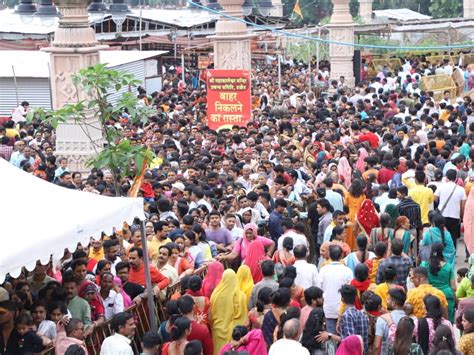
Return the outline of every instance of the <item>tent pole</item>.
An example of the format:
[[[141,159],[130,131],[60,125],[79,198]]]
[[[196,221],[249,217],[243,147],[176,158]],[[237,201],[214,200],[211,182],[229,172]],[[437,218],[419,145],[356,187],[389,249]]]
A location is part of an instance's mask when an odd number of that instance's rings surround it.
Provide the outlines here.
[[[147,246],[147,240],[145,230],[145,220],[140,221],[141,237],[143,252],[144,263],[146,283],[147,302],[151,327],[150,331],[157,332],[157,321],[155,315],[154,308],[154,298],[151,279],[149,262]]]

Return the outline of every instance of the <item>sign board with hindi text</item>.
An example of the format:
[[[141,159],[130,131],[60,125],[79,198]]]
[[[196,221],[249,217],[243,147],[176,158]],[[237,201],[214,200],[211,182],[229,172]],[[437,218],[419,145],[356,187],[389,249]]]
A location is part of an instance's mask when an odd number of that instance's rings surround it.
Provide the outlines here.
[[[208,70],[206,75],[207,83],[208,125],[210,129],[217,130],[227,128],[231,128],[233,125],[244,126],[250,121],[251,115],[251,88],[250,71],[244,70]]]

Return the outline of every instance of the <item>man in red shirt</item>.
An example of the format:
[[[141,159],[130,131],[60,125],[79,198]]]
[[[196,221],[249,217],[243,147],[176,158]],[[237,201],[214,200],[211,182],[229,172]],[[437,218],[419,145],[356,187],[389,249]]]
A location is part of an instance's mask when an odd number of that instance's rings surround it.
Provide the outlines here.
[[[132,247],[129,252],[129,263],[131,267],[128,280],[131,282],[138,284],[146,288],[145,270],[143,258],[143,250],[140,248]],[[156,284],[160,290],[164,289],[170,284],[170,280],[166,277],[157,269],[154,266],[150,265],[150,272],[152,284]]]
[[[182,316],[188,318],[191,322],[191,333],[187,337],[188,341],[196,340],[200,341],[203,347],[203,355],[213,355],[213,343],[208,327],[204,325],[199,323],[195,320],[193,316],[194,300],[190,295],[184,295],[178,299],[177,304]]]
[[[360,142],[364,142],[366,141],[370,143],[371,148],[378,148],[379,144],[379,137],[374,133],[372,131],[371,127],[369,125],[363,124],[361,128],[361,135],[353,137],[356,139],[360,141]]]
[[[383,160],[382,163],[382,167],[379,172],[377,179],[379,184],[388,184],[388,182],[392,179],[396,172],[392,167],[392,162],[389,160]]]

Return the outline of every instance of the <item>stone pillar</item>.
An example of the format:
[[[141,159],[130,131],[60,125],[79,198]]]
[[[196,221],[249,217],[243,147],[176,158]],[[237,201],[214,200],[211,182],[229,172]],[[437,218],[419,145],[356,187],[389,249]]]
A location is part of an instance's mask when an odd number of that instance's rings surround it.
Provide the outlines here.
[[[99,62],[99,50],[108,48],[105,46],[100,46],[97,42],[94,29],[89,25],[87,7],[89,0],[56,0],[61,16],[59,22],[59,26],[54,35],[54,40],[51,47],[41,49],[50,53],[50,73],[53,109],[58,109],[66,104],[73,103],[86,99],[84,93],[78,91],[72,80],[72,75],[79,72],[81,68],[92,66]],[[93,112],[88,111],[82,124],[78,124],[73,120],[59,124],[56,133],[56,156],[68,158],[68,167],[70,171],[87,172],[86,163],[89,158],[97,153],[101,148],[103,140],[101,126]]]
[[[332,0],[334,7],[329,26],[329,39],[332,41],[341,42],[354,43],[354,23],[353,23],[349,8],[349,0]],[[335,44],[329,44],[329,52],[331,66],[330,77],[332,79],[337,80],[344,75],[346,84],[352,88],[355,84],[355,79],[353,69],[353,63],[354,47],[350,46]]]
[[[281,0],[272,0],[273,9],[271,11],[270,16],[275,17],[283,17],[283,4]]]
[[[372,8],[373,0],[359,0],[359,16],[363,19],[365,23],[370,23],[372,19]]]
[[[209,36],[214,44],[214,65],[215,69],[226,69],[233,70],[237,69],[246,70],[251,70],[251,54],[250,39],[255,37],[248,32],[245,22],[243,23],[222,17],[216,23],[215,31],[217,35]],[[243,0],[221,0],[220,3],[224,9],[223,12],[234,17],[243,18],[242,8]]]
[[[474,17],[474,1],[472,0],[464,0],[463,4],[464,14],[464,18],[469,19],[473,19]]]

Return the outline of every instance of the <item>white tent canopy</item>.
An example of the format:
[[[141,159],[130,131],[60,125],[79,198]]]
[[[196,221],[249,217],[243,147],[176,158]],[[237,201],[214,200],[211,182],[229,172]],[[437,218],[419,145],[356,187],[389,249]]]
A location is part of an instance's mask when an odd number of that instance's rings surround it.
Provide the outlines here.
[[[10,273],[14,278],[19,275],[23,266],[30,270],[34,269],[37,259],[45,264],[50,260],[51,254],[56,259],[62,258],[65,248],[75,250],[77,243],[87,245],[91,236],[96,238],[100,237],[102,232],[109,234],[113,233],[113,228],[122,229],[124,220],[131,224],[136,217],[144,220],[143,203],[143,198],[108,197],[69,189],[52,184],[25,172],[0,158],[0,197],[2,204],[0,215],[0,237],[2,241],[0,249],[0,283],[4,280],[6,274]]]

